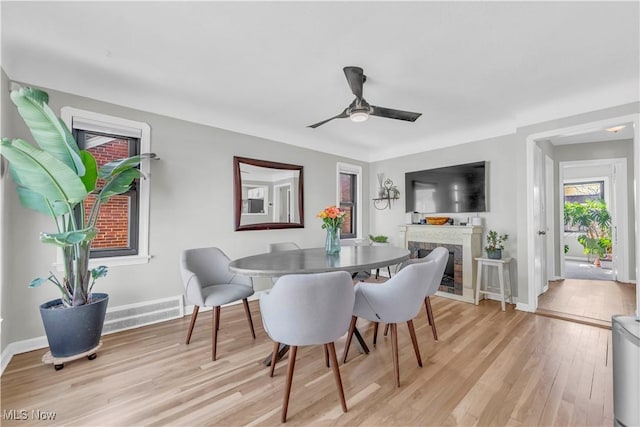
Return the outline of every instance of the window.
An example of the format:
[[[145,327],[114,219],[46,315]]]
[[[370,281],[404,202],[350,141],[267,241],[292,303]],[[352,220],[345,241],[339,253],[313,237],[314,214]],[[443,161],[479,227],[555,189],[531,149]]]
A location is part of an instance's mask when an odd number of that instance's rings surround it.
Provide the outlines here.
[[[361,168],[357,166],[338,163],[338,200],[337,205],[347,213],[341,229],[341,239],[358,238],[361,234],[361,228],[362,216],[360,211],[361,193]]]
[[[102,204],[97,222],[98,235],[93,241],[91,251],[91,258],[97,258],[132,255],[138,255],[138,237],[139,197],[137,189],[140,181],[136,180],[129,191],[120,195],[112,196],[107,203]],[[98,168],[111,161],[140,154],[140,138],[125,137],[75,129],[73,133],[80,148],[88,151],[95,157]],[[85,221],[89,216],[96,199],[95,195],[89,195],[84,202]],[[102,180],[98,180],[97,189],[103,185]]]
[[[140,168],[147,179],[137,179],[127,193],[111,197],[108,203],[102,205],[97,226],[99,233],[92,245],[90,264],[111,266],[144,263],[148,262],[149,186],[149,159],[141,161]],[[148,124],[65,107],[61,110],[61,116],[72,132],[80,148],[91,152],[96,159],[98,167],[109,161],[142,153],[150,153],[150,128]],[[94,198],[90,196],[85,202],[85,215],[89,215]]]
[[[586,205],[586,202],[590,200],[604,200],[605,196],[604,188],[605,184],[604,180],[596,180],[592,181],[588,181],[568,183],[564,183],[564,192],[565,218],[567,214],[566,211],[571,205],[566,204],[575,204]],[[580,226],[572,223],[565,223],[564,228],[564,232],[581,232]]]
[[[599,200],[604,199],[604,180],[598,181],[572,183],[564,183],[564,202],[573,202],[584,203],[588,200]]]

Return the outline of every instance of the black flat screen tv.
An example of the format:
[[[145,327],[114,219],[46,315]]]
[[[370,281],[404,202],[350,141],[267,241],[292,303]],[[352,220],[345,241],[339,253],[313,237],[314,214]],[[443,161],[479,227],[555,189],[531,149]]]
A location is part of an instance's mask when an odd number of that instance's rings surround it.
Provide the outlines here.
[[[405,173],[406,212],[435,213],[473,213],[486,211],[486,174],[485,161]]]

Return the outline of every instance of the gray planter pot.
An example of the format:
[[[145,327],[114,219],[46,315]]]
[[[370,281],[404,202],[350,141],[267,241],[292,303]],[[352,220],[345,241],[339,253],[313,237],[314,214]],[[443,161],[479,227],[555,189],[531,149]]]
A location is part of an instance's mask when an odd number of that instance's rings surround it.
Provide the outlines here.
[[[102,293],[93,293],[94,302],[85,305],[65,308],[61,306],[61,300],[57,299],[45,303],[40,306],[40,311],[52,356],[60,358],[72,356],[83,353],[97,347],[100,342],[109,296]]]
[[[493,250],[487,250],[487,255],[489,259],[501,259],[502,257],[502,250],[500,249],[497,249]]]

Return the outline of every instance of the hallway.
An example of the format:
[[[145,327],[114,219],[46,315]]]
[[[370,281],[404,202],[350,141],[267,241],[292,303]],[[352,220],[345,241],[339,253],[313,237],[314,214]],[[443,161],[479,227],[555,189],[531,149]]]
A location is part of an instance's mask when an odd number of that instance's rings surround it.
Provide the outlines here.
[[[601,280],[565,279],[549,282],[549,290],[539,297],[537,314],[561,318],[610,328],[611,315],[618,314],[634,315],[635,311],[635,284]]]

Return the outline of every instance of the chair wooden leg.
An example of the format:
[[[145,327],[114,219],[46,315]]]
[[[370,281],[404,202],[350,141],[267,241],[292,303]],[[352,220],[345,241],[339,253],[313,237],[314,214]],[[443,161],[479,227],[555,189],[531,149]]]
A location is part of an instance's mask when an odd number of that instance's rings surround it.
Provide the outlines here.
[[[387,324],[385,325],[384,334],[382,334],[386,337],[388,335],[389,329],[389,324]]]
[[[429,325],[431,326],[433,335],[435,341],[438,341],[437,331],[436,329],[435,322],[429,296],[428,295],[425,299],[425,307],[427,312],[427,316],[429,321]]]
[[[374,323],[373,341],[373,346],[375,347],[377,343],[377,339],[379,323],[377,322]]]
[[[270,377],[274,377],[275,366],[278,360],[279,348],[279,344],[278,342],[274,342],[274,346],[271,360],[270,373]]]
[[[397,337],[397,324],[394,323],[390,325],[391,332],[392,348],[392,356],[394,367],[394,373],[396,385],[398,387],[400,387],[399,366],[398,346]]]
[[[250,328],[253,339],[255,340],[256,336],[255,335],[254,327],[247,299],[246,298],[242,300],[243,302],[245,312]]]
[[[199,306],[195,305],[194,306],[189,327],[188,332],[186,339],[186,344],[189,344],[193,329],[195,324],[199,309]]]
[[[339,395],[343,411],[343,412],[347,412],[347,407],[343,388],[340,375],[334,343],[330,341],[330,343],[324,345],[326,349],[327,347],[331,357],[331,362],[335,380]]]
[[[218,307],[213,307],[213,311],[212,316],[213,320],[212,331],[213,329],[212,336],[212,360],[214,361],[216,360],[217,344],[217,337],[219,328],[220,314],[220,306],[216,306]]]
[[[422,367],[422,363],[417,340],[414,327],[413,322],[412,320],[408,320],[407,323],[412,342],[417,361],[419,366]]]
[[[327,346],[327,344],[324,344],[323,346],[325,363],[327,368],[331,367],[330,366],[329,352]]]
[[[351,343],[355,328],[356,324],[357,318],[356,316],[352,316],[352,319],[350,324],[346,342],[345,345],[343,356],[343,364],[347,362],[348,351]]]
[[[281,422],[286,422],[287,413],[290,394],[291,391],[292,381],[295,365],[297,350],[297,346],[291,346],[290,349],[289,363],[286,382],[284,398],[283,399],[283,406],[282,411]]]

